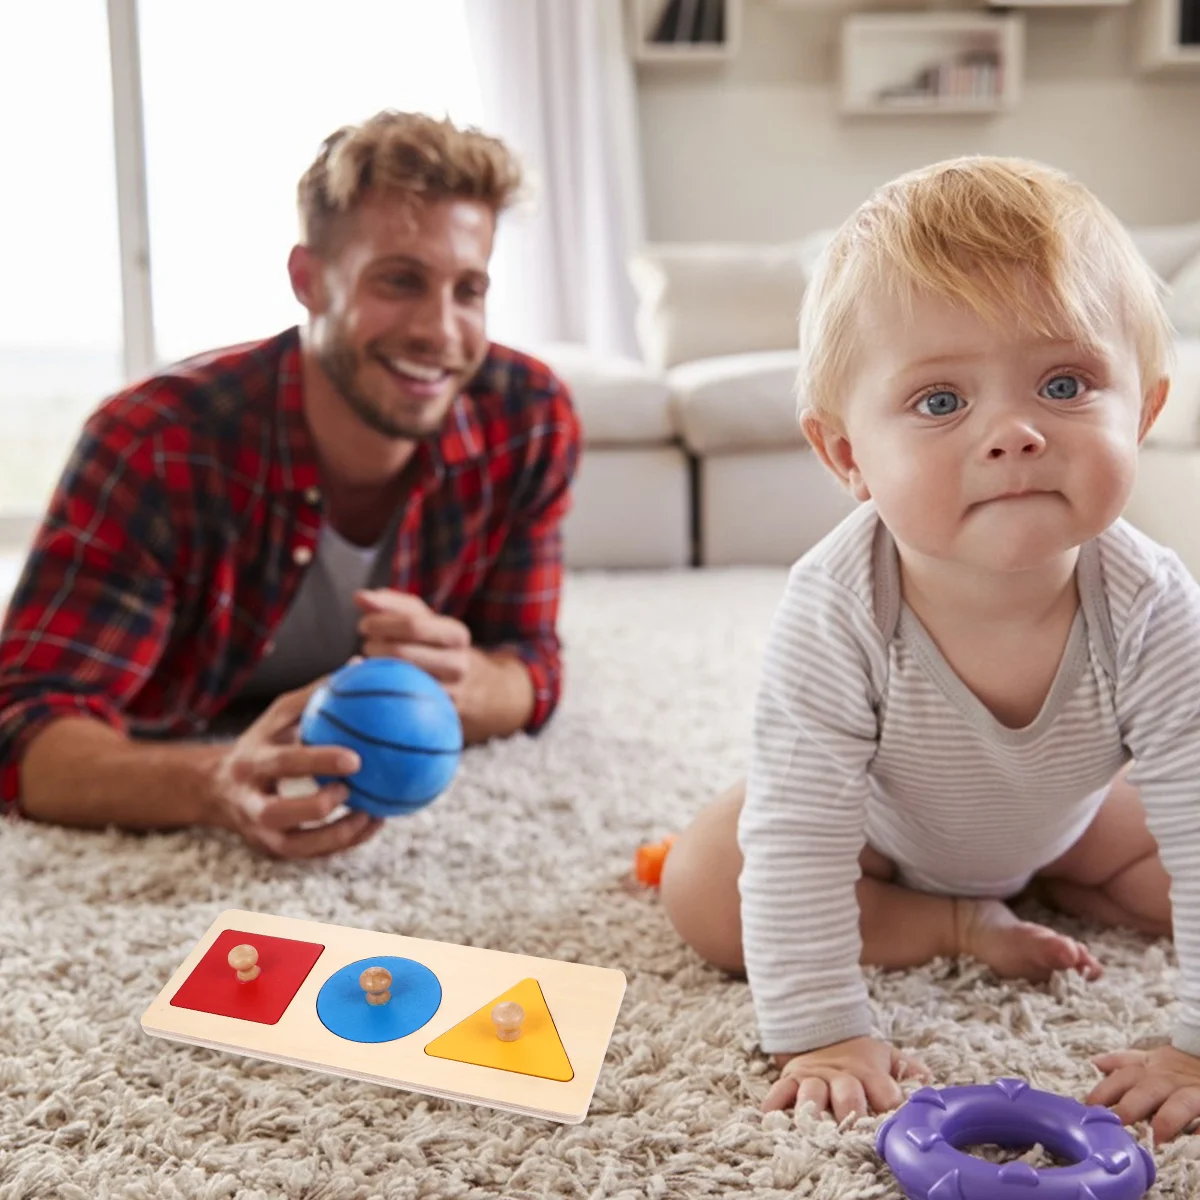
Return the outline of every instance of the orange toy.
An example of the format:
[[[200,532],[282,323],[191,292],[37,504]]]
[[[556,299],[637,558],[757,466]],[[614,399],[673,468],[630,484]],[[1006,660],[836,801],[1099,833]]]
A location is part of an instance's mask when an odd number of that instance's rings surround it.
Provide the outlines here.
[[[675,835],[669,835],[656,843],[645,842],[638,846],[635,854],[634,869],[635,878],[644,885],[654,887],[659,885],[666,857],[675,839]]]

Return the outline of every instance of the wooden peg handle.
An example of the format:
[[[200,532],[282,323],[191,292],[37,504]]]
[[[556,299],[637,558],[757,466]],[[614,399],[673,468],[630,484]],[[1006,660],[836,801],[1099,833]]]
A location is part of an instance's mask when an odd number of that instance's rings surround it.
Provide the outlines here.
[[[495,1005],[490,1014],[499,1040],[509,1042],[517,1040],[521,1035],[523,1022],[525,1014],[523,1007],[514,1001],[507,1001]]]
[[[360,975],[359,982],[365,993],[367,1002],[372,1005],[379,1005],[386,1004],[391,998],[390,989],[392,978],[390,973],[386,968],[375,966],[366,968]]]
[[[248,982],[256,978],[260,973],[260,969],[257,965],[258,959],[258,952],[252,945],[246,944],[237,945],[229,952],[227,960],[230,967],[234,969],[240,982]]]

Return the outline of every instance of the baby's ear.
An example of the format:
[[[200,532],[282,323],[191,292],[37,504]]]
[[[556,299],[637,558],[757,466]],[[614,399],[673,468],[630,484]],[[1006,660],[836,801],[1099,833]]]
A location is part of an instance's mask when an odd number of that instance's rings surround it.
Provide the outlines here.
[[[1166,401],[1170,385],[1169,377],[1162,377],[1145,393],[1140,419],[1138,439],[1140,444],[1152,427]]]
[[[811,446],[823,463],[838,479],[845,488],[859,501],[870,500],[870,493],[856,464],[850,440],[839,422],[812,409],[805,409],[801,415],[801,427]]]

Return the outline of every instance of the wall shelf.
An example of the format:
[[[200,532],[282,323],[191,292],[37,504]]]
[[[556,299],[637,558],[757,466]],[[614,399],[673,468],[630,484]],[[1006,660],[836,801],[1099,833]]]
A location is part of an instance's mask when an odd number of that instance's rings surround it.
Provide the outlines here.
[[[741,38],[742,0],[629,0],[626,9],[626,20],[629,33],[631,58],[638,64],[685,65],[717,64],[727,62],[736,55]],[[682,27],[676,41],[655,41],[654,37],[664,20],[677,16]],[[720,11],[720,40],[690,40],[716,19],[718,7]]]
[[[1141,70],[1148,73],[1195,71],[1200,72],[1200,41],[1183,42],[1184,27],[1183,8],[1185,4],[1196,4],[1197,0],[1140,0],[1139,25],[1138,64]],[[1191,37],[1200,39],[1200,12],[1193,16]]]
[[[1013,107],[1019,97],[1024,41],[1024,23],[1022,15],[939,10],[889,13],[854,13],[842,22],[841,112],[850,115],[927,115],[996,113]]]
[[[1087,8],[1109,8],[1129,6],[1133,0],[987,0],[991,7],[1006,9],[1018,8],[1022,9]]]

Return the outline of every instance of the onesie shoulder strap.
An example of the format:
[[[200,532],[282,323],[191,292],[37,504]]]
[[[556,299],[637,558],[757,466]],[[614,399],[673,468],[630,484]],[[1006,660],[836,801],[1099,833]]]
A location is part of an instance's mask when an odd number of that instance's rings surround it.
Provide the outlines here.
[[[895,544],[887,528],[881,520],[877,520],[873,545],[873,596],[875,621],[885,645],[890,643],[895,634],[899,620],[901,596],[899,565]]]
[[[1076,577],[1080,600],[1090,637],[1099,661],[1110,680],[1115,680],[1117,673],[1117,644],[1107,589],[1104,584],[1103,567],[1098,540],[1092,539],[1081,546],[1076,571]]]

